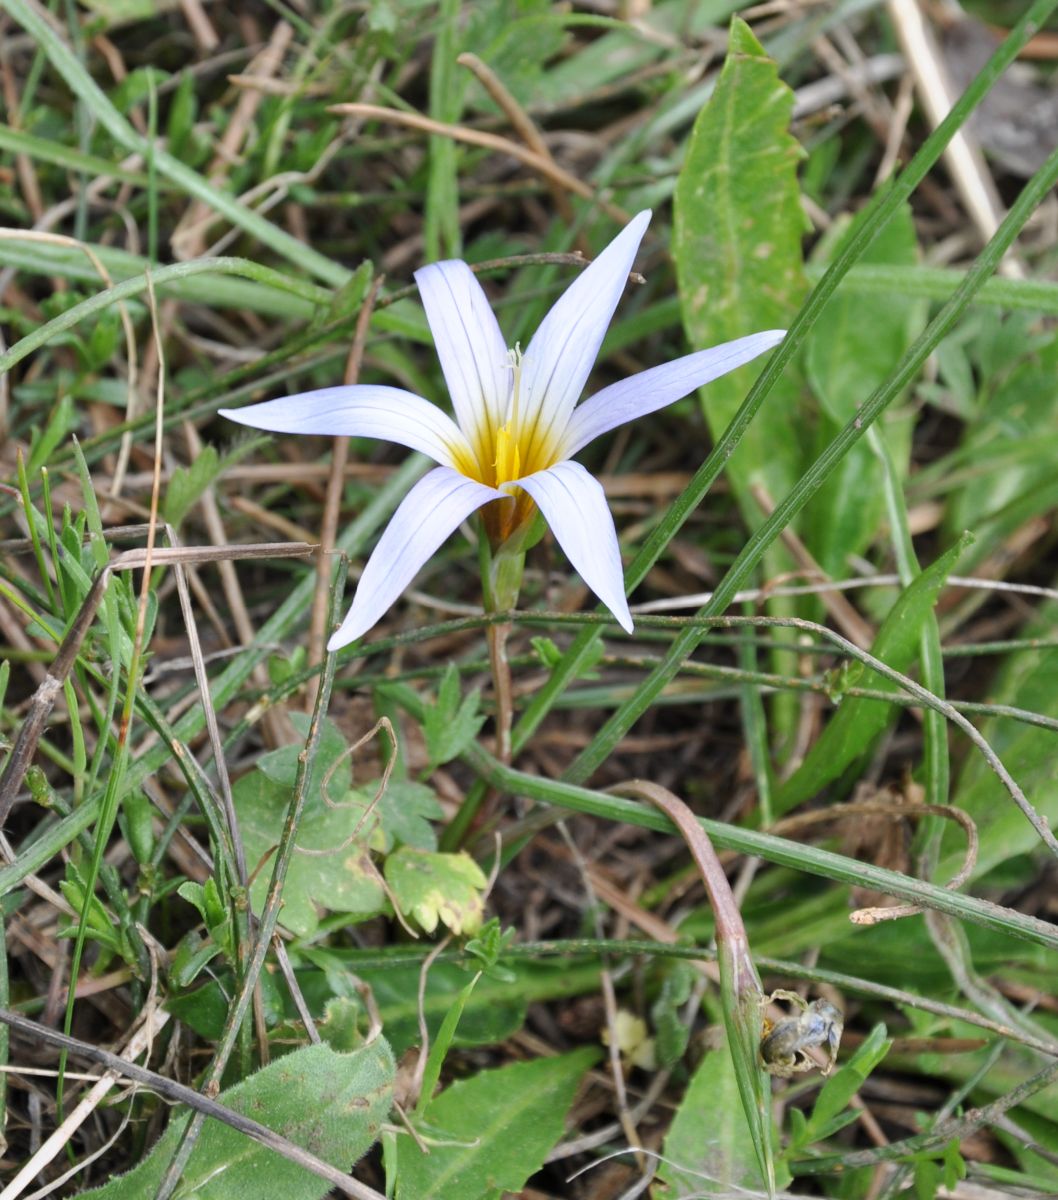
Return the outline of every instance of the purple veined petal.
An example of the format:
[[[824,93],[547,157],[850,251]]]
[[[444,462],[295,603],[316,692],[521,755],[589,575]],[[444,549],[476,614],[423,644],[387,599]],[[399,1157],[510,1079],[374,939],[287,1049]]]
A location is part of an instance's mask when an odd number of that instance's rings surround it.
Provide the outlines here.
[[[490,440],[492,432],[504,423],[513,377],[506,344],[484,292],[475,276],[464,261],[451,260],[425,266],[414,273],[459,425],[476,449],[482,433]]]
[[[448,415],[427,400],[398,388],[378,385],[351,385],[320,389],[234,409],[220,409],[221,415],[241,424],[277,433],[309,434],[374,438],[395,443],[424,453],[443,466],[468,466],[474,461],[467,439]]]
[[[698,388],[751,361],[779,343],[786,331],[774,330],[754,334],[695,353],[644,371],[605,388],[588,399],[574,411],[569,421],[560,453],[570,456],[604,433],[630,421],[656,411],[684,397]]]
[[[586,382],[615,309],[621,297],[641,241],[651,217],[650,211],[641,211],[564,292],[549,311],[533,337],[522,359],[518,404],[522,423],[533,430],[523,461],[539,448],[560,437]]]
[[[631,634],[633,625],[624,590],[624,576],[615,528],[601,485],[582,465],[571,461],[561,461],[553,466],[508,485],[523,488],[533,498],[570,562],[587,585],[611,612],[625,631]]]
[[[327,650],[335,651],[357,639],[372,628],[409,584],[420,569],[455,529],[472,513],[490,500],[508,498],[506,494],[472,480],[443,465],[431,471],[417,482],[398,507],[365,566],[350,609],[340,627],[328,641]]]

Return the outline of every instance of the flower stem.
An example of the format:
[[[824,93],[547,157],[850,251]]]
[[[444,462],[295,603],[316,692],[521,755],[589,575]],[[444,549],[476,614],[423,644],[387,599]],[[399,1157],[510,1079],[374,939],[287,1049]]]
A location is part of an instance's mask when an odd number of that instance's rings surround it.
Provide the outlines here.
[[[506,765],[510,765],[512,754],[511,730],[513,719],[513,707],[511,673],[506,645],[513,625],[509,622],[488,626],[487,637],[493,682],[496,711],[495,720],[496,757]]]
[[[483,599],[485,612],[507,612],[515,609],[521,584],[525,555],[518,538],[519,548],[514,548],[508,543],[493,551],[483,530],[479,541]],[[511,674],[506,645],[513,626],[509,621],[488,626],[487,638],[494,689],[496,757],[505,764],[510,764],[512,753],[511,730],[513,720],[513,704]]]

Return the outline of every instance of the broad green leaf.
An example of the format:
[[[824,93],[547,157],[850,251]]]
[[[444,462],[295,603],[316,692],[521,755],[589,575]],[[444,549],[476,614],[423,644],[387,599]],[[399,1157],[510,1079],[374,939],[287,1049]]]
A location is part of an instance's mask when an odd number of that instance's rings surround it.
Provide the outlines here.
[[[762,330],[786,327],[806,293],[800,242],[804,226],[796,175],[801,148],[787,131],[794,98],[745,23],[736,17],[731,24],[728,56],[713,95],[698,115],[676,189],[673,245],[685,330],[694,350]],[[799,381],[789,371],[770,393],[768,406],[749,427],[727,469],[748,523],[758,525],[763,517],[759,506],[747,490],[752,483],[763,483],[777,502],[790,490],[800,473],[802,454]],[[704,412],[714,438],[723,433],[761,367],[754,363],[708,385],[701,393]]]
[[[322,804],[322,789],[325,781],[328,799],[332,805],[344,806],[346,828],[336,845],[350,833],[360,818],[352,819],[353,809],[359,807],[361,816],[366,805],[372,808],[360,832],[365,843],[370,842],[373,849],[389,849],[395,842],[431,850],[436,846],[436,833],[428,821],[442,816],[443,810],[433,791],[425,785],[404,779],[392,778],[380,794],[377,781],[369,781],[353,789],[353,773],[346,740],[333,722],[325,718],[321,733],[321,740],[308,790],[309,802]],[[300,747],[293,744],[265,754],[258,761],[258,769],[276,783],[292,790],[296,777]],[[307,736],[309,721],[307,714],[291,713],[291,722],[302,737]]]
[[[433,932],[440,921],[455,934],[478,932],[483,919],[483,893],[488,881],[473,859],[464,852],[454,854],[420,850],[410,847],[401,847],[385,861],[385,878],[402,913],[413,917],[426,932]]]
[[[839,777],[850,764],[866,751],[891,718],[892,706],[878,701],[852,697],[845,699],[799,768],[776,792],[775,811],[780,815],[815,795],[825,786]],[[923,621],[933,609],[939,592],[960,556],[972,539],[967,535],[925,570],[901,594],[883,623],[871,648],[872,655],[896,670],[905,672],[916,658]],[[867,669],[860,680],[860,686],[874,690],[897,692],[897,685]]]
[[[990,768],[978,753],[970,754],[957,782],[953,803],[962,808],[977,826],[980,842],[974,877],[979,878],[1011,859],[1038,848],[1039,839]],[[1037,810],[1051,824],[1058,820],[1058,737],[1053,731],[990,717],[979,724],[983,736],[1008,767]],[[1058,717],[1058,651],[1027,649],[1011,654],[987,693],[988,702],[1022,707],[1046,716]],[[961,861],[964,851],[956,836],[946,834],[937,879],[947,879]],[[1025,636],[1052,636],[1058,616],[1058,606],[1047,604],[1025,632]],[[1014,886],[1021,886],[1024,876],[1020,871]]]
[[[219,1100],[226,1106],[267,1126],[339,1169],[348,1170],[374,1143],[391,1106],[395,1068],[392,1053],[382,1038],[351,1053],[339,1054],[324,1043],[295,1050],[220,1095]],[[319,1200],[330,1191],[329,1183],[225,1124],[208,1119],[183,1173],[173,1200],[257,1200],[266,1195],[291,1200]],[[149,1156],[130,1172],[82,1195],[97,1200],[141,1200],[156,1193],[187,1120],[185,1115],[173,1120]]]
[[[370,856],[373,835],[379,819],[376,811],[363,819],[374,797],[374,788],[352,789],[345,740],[332,723],[325,723],[308,790],[295,851],[285,880],[281,924],[300,936],[312,936],[319,924],[317,906],[365,918],[386,908],[384,890]],[[259,767],[241,778],[233,785],[233,797],[250,869],[262,864],[250,891],[255,911],[262,911],[270,877],[268,858],[280,841],[292,795],[299,746],[289,746],[274,751],[260,759]],[[309,719],[303,714],[290,714],[296,728]],[[362,820],[362,825],[354,840],[349,840]],[[327,802],[322,795],[326,780]]]
[[[660,1183],[656,1190],[657,1200],[678,1200],[684,1196],[725,1195],[739,1194],[743,1189],[760,1194],[765,1187],[741,1101],[731,1057],[725,1047],[707,1054],[695,1073],[667,1133],[657,1177]]]
[[[414,781],[391,778],[377,805],[381,824],[389,843],[396,842],[422,850],[435,850],[437,845],[437,831],[429,821],[443,817],[443,809],[433,790],[425,785]]]
[[[397,1200],[477,1200],[507,1192],[519,1193],[530,1175],[541,1167],[547,1155],[563,1135],[567,1113],[583,1075],[599,1056],[597,1048],[584,1048],[569,1054],[519,1063],[483,1072],[450,1086],[427,1106],[424,1115],[431,1141],[429,1154],[424,1154],[409,1136],[398,1141]]]
[[[859,294],[839,288],[813,326],[806,341],[806,369],[811,386],[823,409],[815,435],[822,446],[830,442],[847,422],[854,418],[858,407],[885,379],[927,322],[927,303],[898,294]],[[828,574],[837,578],[847,573],[849,556],[863,553],[871,543],[885,514],[884,467],[865,440],[854,446],[814,498],[806,514],[806,537],[814,556]],[[914,266],[918,258],[916,235],[907,205],[897,211],[864,253],[860,262],[890,266]],[[906,415],[890,409],[880,424],[901,475],[906,471],[911,425]],[[856,232],[859,221],[853,221],[841,236],[828,239],[821,257],[830,258]]]

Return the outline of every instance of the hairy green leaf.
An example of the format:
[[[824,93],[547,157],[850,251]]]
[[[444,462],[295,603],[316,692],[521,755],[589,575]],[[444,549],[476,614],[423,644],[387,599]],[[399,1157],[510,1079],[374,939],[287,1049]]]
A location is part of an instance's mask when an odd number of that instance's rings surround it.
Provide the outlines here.
[[[348,1170],[374,1142],[391,1105],[395,1066],[388,1044],[380,1038],[358,1050],[341,1055],[324,1043],[295,1050],[220,1095],[220,1103],[257,1121],[340,1169]],[[262,1195],[281,1196],[286,1200],[318,1200],[330,1191],[329,1183],[225,1124],[207,1120],[175,1192],[173,1200],[258,1200]],[[132,1171],[82,1195],[96,1200],[138,1200],[155,1194],[188,1118],[183,1115],[172,1122],[149,1156]]]
[[[565,1117],[583,1075],[599,1055],[598,1049],[584,1048],[569,1054],[523,1062],[483,1072],[450,1086],[426,1107],[424,1116],[431,1142],[429,1154],[424,1154],[408,1136],[398,1143],[397,1200],[476,1200],[506,1192],[519,1193],[529,1176],[542,1165],[546,1156],[564,1133]]]

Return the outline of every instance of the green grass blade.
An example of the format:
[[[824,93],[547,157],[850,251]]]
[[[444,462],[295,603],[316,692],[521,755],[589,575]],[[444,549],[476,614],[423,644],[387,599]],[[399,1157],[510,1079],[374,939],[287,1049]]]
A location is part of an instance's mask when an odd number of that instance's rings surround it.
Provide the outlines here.
[[[32,36],[69,87],[92,115],[126,151],[143,155],[145,162],[153,160],[156,170],[188,194],[203,202],[237,227],[256,237],[266,246],[292,263],[305,268],[330,286],[342,286],[350,272],[303,243],[219,189],[178,159],[161,149],[153,150],[149,142],[117,110],[41,11],[27,0],[5,0],[6,11]]]

